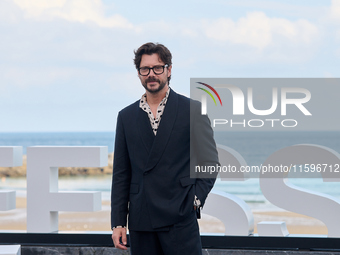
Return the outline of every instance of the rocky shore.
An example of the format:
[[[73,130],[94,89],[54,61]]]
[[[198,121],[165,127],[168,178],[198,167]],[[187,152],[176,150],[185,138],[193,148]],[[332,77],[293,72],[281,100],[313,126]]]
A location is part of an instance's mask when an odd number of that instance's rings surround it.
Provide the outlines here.
[[[104,167],[93,168],[71,167],[60,167],[59,170],[59,176],[65,176],[86,175],[95,175],[112,174],[113,157],[113,153],[108,154],[108,166]],[[26,170],[27,160],[26,155],[23,155],[23,165],[18,167],[0,167],[0,178],[3,177],[25,177],[26,175]]]

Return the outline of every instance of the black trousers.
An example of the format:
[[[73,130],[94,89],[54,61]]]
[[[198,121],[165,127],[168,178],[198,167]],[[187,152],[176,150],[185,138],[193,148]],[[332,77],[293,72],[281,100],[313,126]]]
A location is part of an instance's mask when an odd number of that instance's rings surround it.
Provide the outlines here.
[[[130,249],[131,255],[201,255],[202,251],[201,240],[196,215],[192,214],[186,219],[181,222],[174,225],[170,226],[169,231],[129,231],[130,241]]]

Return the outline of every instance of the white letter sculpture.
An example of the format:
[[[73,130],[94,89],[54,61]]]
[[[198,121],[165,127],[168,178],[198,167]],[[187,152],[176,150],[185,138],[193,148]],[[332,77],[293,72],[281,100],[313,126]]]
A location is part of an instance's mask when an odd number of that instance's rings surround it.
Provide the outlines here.
[[[0,167],[10,167],[21,166],[22,164],[22,147],[20,146],[0,146]],[[15,191],[7,190],[0,190],[0,211],[4,211],[11,210],[16,208],[16,193]]]
[[[221,191],[214,190],[210,192],[210,193],[202,210],[202,213],[215,217],[222,221],[225,227],[225,235],[248,236],[253,234],[254,226],[254,222],[253,215],[249,206],[241,199],[234,195],[226,193]]]
[[[328,195],[298,187],[288,182],[287,173],[281,172],[266,172],[261,175],[260,181],[260,185],[263,195],[273,204],[281,208],[318,219],[328,227],[328,237],[340,237],[340,223],[339,219],[340,211],[340,199]],[[328,169],[320,168],[321,174],[325,182],[339,181],[339,173],[332,170],[328,167],[340,164],[340,154],[326,147],[309,144],[302,144],[283,148],[270,155],[263,165],[280,166],[295,166],[307,164],[311,164],[315,166],[319,165],[325,167],[326,165]],[[275,235],[277,227],[274,223],[271,234],[270,230],[271,226],[267,222],[267,235]],[[295,172],[291,168],[290,171]],[[287,235],[283,233],[282,235]]]
[[[230,235],[247,236],[253,233],[254,227],[254,219],[250,207],[240,198],[234,195],[219,191],[213,190],[209,195],[203,208],[202,213],[210,215],[217,218],[222,221],[225,227],[225,235]],[[230,165],[231,166],[235,166],[238,170],[242,166],[247,166],[246,162],[242,156],[237,152],[229,147],[218,144],[217,147],[219,159],[221,167]],[[221,180],[239,181],[243,181],[247,178],[244,173],[234,173],[222,172],[220,175]]]
[[[107,147],[101,146],[77,147],[69,146],[63,147],[39,146],[27,147],[27,232],[42,233],[46,233],[58,231],[58,211],[96,211],[101,210],[101,192],[58,192],[58,167],[100,167],[107,166],[108,160],[108,151]]]

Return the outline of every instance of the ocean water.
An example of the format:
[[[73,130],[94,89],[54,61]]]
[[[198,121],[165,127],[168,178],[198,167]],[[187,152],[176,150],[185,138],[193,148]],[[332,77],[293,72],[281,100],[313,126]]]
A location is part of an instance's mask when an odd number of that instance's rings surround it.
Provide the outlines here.
[[[23,146],[23,154],[26,154],[27,147],[32,146],[107,146],[109,153],[113,152],[114,140],[114,132],[48,132],[44,133],[0,133],[0,146]],[[102,191],[102,198],[105,200],[109,200],[111,187],[111,175],[104,175],[102,176],[66,176],[59,177],[59,189],[67,191],[69,190],[90,191]],[[0,189],[9,189],[17,191],[17,196],[26,196],[26,178],[14,178],[4,177],[0,179]]]
[[[340,153],[340,132],[331,131],[325,132],[321,132],[298,131],[293,132],[288,132],[215,132],[215,139],[216,143],[230,147],[240,153],[246,161],[248,165],[259,165],[265,161],[271,154],[280,149],[290,146],[300,144],[311,144],[325,146],[339,153]]]
[[[23,153],[26,154],[26,148],[30,146],[45,146],[49,145],[56,146],[107,146],[109,153],[113,152],[114,136],[114,132],[48,132],[44,133],[0,133],[0,146],[23,146]]]
[[[273,152],[285,147],[298,144],[313,144],[325,146],[339,153],[340,153],[340,132],[222,132],[216,132],[215,137],[216,143],[230,147],[240,153],[246,161],[248,165],[259,165],[265,161]],[[0,133],[0,146],[23,146],[25,155],[27,146],[44,145],[54,145],[58,146],[62,145],[73,146],[108,146],[109,152],[113,152],[114,136],[113,132],[89,132],[85,133]],[[217,180],[214,189],[223,191],[237,196],[245,201],[255,210],[272,210],[276,207],[271,205],[262,194],[258,178],[251,178],[244,181],[227,181]],[[59,190],[65,190],[102,191],[102,198],[109,201],[111,185],[111,175],[104,176],[71,176],[59,178]],[[305,178],[292,178],[288,180],[295,185],[309,190],[314,192],[318,192],[329,195],[340,200],[340,182],[329,182],[325,183],[321,178]],[[2,178],[0,181],[0,189],[12,189],[17,190],[18,195],[25,196],[26,184],[26,178]]]

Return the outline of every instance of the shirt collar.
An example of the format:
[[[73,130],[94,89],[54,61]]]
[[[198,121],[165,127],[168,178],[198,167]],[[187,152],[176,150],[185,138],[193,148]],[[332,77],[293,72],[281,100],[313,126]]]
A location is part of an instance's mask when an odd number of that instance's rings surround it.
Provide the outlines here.
[[[146,93],[144,93],[141,98],[140,101],[140,106],[148,102],[147,101]],[[170,90],[171,90],[169,86],[165,96],[160,103],[166,102],[169,96]]]

